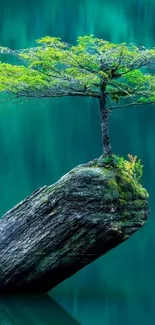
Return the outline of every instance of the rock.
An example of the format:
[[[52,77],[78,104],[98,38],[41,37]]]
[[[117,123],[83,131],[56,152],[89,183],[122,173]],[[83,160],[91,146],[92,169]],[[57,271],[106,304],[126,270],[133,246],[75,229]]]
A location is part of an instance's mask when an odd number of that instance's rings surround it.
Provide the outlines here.
[[[114,166],[105,166],[100,158],[86,164],[78,166],[69,172],[53,185],[40,188],[5,214],[0,221],[0,293],[45,293],[55,286],[75,273],[82,268],[121,243],[127,239],[136,231],[144,225],[147,219],[148,215],[147,191],[132,177],[127,173]]]

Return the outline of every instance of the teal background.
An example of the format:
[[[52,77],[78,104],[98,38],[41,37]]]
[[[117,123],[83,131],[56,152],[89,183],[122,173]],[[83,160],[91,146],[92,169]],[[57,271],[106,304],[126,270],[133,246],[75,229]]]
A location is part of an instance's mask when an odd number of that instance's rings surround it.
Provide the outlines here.
[[[84,269],[51,291],[50,295],[60,304],[76,319],[82,324],[127,325],[140,323],[150,325],[155,323],[155,235],[155,220],[154,216],[155,210],[154,190],[155,178],[155,107],[145,106],[116,110],[110,117],[110,131],[113,150],[117,154],[125,156],[130,153],[141,158],[144,165],[144,174],[142,182],[149,192],[150,215],[147,225],[124,243]],[[55,182],[58,178],[75,166],[100,155],[102,148],[101,143],[100,120],[98,103],[94,100],[77,98],[60,98],[62,99],[31,100],[22,104],[0,103],[0,214],[2,214],[38,187]],[[23,48],[32,46],[37,38],[48,35],[59,36],[66,41],[75,43],[77,36],[92,33],[96,36],[115,42],[133,42],[139,45],[154,46],[155,40],[155,0],[38,0],[34,1],[26,0],[0,0],[0,44],[13,48]],[[35,303],[31,307],[29,324],[45,325],[49,324],[63,324],[62,320],[56,319],[59,312],[49,313],[50,305],[45,309],[48,316],[42,321]],[[19,324],[20,315],[16,312],[12,321],[8,317],[11,302],[6,304],[7,314],[2,313],[5,303],[0,308],[0,324]],[[23,310],[22,324],[27,325],[27,320],[24,316],[26,306]],[[21,300],[21,309],[28,303]]]

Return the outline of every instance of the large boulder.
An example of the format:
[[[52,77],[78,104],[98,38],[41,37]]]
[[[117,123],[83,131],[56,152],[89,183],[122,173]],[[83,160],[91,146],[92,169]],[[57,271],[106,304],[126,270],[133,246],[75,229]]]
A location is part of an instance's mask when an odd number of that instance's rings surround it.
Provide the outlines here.
[[[0,221],[0,293],[41,293],[46,292],[88,264],[129,238],[132,234],[144,225],[148,216],[148,205],[147,201],[148,195],[145,189],[128,173],[114,166],[105,165],[101,158],[86,164],[78,166],[69,172],[53,185],[40,188],[5,214]]]

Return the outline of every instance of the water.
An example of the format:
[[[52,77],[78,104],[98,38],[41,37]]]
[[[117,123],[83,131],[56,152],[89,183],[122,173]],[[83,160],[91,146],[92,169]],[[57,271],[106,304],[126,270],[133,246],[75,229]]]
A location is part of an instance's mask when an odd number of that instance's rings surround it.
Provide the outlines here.
[[[53,325],[59,325],[63,324],[72,325],[77,325],[81,324],[71,316],[61,307],[52,299],[47,295],[41,296],[23,296],[15,297],[17,296],[11,297],[3,297],[0,302],[0,325],[13,324],[20,325],[22,324],[27,325],[25,324],[38,325],[51,325],[51,320]]]
[[[110,118],[110,128],[113,150],[117,154],[125,156],[129,153],[138,155],[143,161],[144,169],[143,185],[147,188],[150,194],[150,215],[147,225],[130,239],[51,291],[50,295],[73,316],[73,325],[76,318],[81,324],[102,324],[109,325],[134,324],[138,323],[152,325],[155,317],[154,307],[155,299],[155,258],[154,219],[155,205],[154,197],[155,171],[155,134],[154,130],[155,120],[155,107],[141,107],[115,111]],[[73,167],[100,155],[102,148],[101,141],[99,109],[96,101],[78,98],[64,98],[48,100],[33,100],[23,104],[9,105],[0,105],[0,214],[2,214],[38,187],[43,185],[52,183]],[[92,33],[99,37],[116,42],[125,41],[147,46],[154,46],[155,38],[155,22],[154,18],[155,6],[154,0],[48,0],[38,0],[34,1],[26,0],[0,0],[0,44],[14,48],[20,48],[32,46],[35,39],[47,35],[61,36],[67,42],[75,42],[77,36]],[[12,297],[7,302],[2,299],[0,324],[10,325],[27,324],[50,324],[54,318],[50,304],[45,301],[40,304],[36,301],[30,305],[28,300],[23,300],[19,309],[19,301]],[[39,314],[42,303],[44,305],[46,317],[41,320]],[[58,320],[58,324],[65,324],[65,320]],[[22,312],[22,321],[21,319],[20,308]],[[25,317],[29,314],[29,320]]]

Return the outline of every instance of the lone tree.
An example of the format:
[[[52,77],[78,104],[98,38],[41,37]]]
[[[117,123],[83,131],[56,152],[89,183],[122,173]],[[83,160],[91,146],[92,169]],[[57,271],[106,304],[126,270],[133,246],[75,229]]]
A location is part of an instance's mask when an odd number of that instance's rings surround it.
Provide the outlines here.
[[[13,50],[3,47],[0,48],[0,53],[15,55],[23,64],[16,65],[4,63],[0,63],[0,91],[10,95],[9,98],[44,98],[70,96],[81,96],[98,98],[99,102],[101,115],[102,141],[104,151],[104,156],[110,156],[112,152],[109,135],[108,122],[108,116],[110,111],[119,107],[126,107],[132,105],[152,104],[155,103],[155,77],[153,73],[155,68],[155,48],[149,49],[142,47],[138,47],[133,44],[126,45],[126,43],[114,44],[104,40],[96,38],[92,35],[89,36],[79,37],[75,46],[62,42],[60,38],[52,37],[45,37],[37,40],[37,47],[20,50]]]
[[[126,161],[121,157],[114,156],[111,149],[108,126],[108,116],[110,111],[116,108],[155,102],[155,77],[149,72],[155,65],[155,49],[148,50],[131,45],[122,44],[116,45],[90,36],[79,37],[76,47],[63,42],[58,38],[45,37],[37,41],[38,47],[18,51],[0,47],[0,52],[15,56],[22,64],[17,65],[0,63],[0,91],[7,94],[7,98],[16,98],[20,100],[27,98],[37,98],[71,96],[79,96],[94,97],[99,100],[102,124],[102,139],[104,150],[104,156],[77,167],[62,177],[59,181],[52,185],[40,188],[5,214],[0,221],[0,293],[41,293],[46,292],[82,268],[124,241],[145,224],[148,216],[148,192],[138,183],[142,172],[140,161],[136,162],[136,157],[129,156],[130,161]],[[108,161],[117,163],[117,168],[112,168]]]

